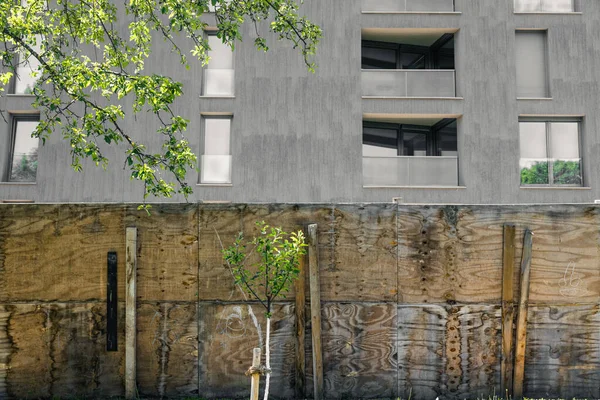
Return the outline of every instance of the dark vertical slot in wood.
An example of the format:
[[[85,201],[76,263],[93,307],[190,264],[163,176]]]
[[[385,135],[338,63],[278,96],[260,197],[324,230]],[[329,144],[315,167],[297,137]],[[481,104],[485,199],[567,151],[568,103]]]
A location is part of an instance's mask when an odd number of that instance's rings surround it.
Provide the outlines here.
[[[106,351],[117,351],[117,252],[108,252],[107,259],[107,316]]]

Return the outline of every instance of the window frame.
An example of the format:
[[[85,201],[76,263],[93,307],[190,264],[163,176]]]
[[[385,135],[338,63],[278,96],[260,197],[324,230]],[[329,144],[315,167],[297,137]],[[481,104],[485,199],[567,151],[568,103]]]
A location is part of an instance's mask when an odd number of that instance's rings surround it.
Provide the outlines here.
[[[202,182],[202,171],[199,169],[197,184],[207,186],[232,186],[233,182],[233,165],[232,142],[231,143],[232,135],[231,133],[233,125],[233,114],[201,114],[200,148],[200,157],[211,154],[205,154],[206,148],[206,120],[213,119],[230,120],[229,131],[229,154],[228,154],[231,158],[231,173],[230,177],[229,182]]]
[[[202,67],[202,72],[200,92],[200,97],[211,98],[234,98],[235,96],[235,51],[231,50],[232,62],[232,69],[234,72],[233,89],[231,94],[222,95],[210,94],[204,94],[206,86],[205,70],[207,70],[210,63]],[[210,28],[205,30],[203,35],[204,39],[208,42],[208,38],[211,36],[217,37],[217,32],[214,28]]]
[[[548,165],[548,184],[529,184],[521,182],[521,168],[519,165],[519,182],[521,187],[528,188],[537,188],[541,187],[554,188],[572,188],[585,187],[584,165],[582,141],[582,130],[583,118],[579,117],[520,117],[518,121],[519,125],[519,136],[520,134],[520,123],[545,123],[546,161]],[[551,127],[552,123],[577,123],[578,150],[579,158],[579,167],[581,178],[581,184],[554,184],[554,175],[552,159],[550,152],[551,150]],[[521,149],[519,146],[519,161],[521,157]]]
[[[445,44],[454,39],[454,33],[444,33],[431,46],[422,46],[398,43],[369,40],[361,39],[361,54],[363,47],[378,49],[395,50],[395,56],[396,70],[413,70],[408,68],[402,68],[401,57],[403,53],[422,54],[425,58],[425,66],[424,70],[435,70],[439,69],[439,54],[455,56],[455,51],[442,48]],[[361,56],[361,69],[366,70],[370,70],[374,68],[362,68],[362,53]],[[447,70],[454,70],[454,68]]]
[[[539,11],[517,11],[517,4],[520,0],[513,0],[513,13],[516,14],[551,14],[549,15],[556,14],[577,14],[581,13],[580,8],[579,0],[571,0],[572,7],[572,11],[561,11],[557,12]],[[542,0],[540,1],[546,1]]]
[[[36,181],[17,181],[11,180],[12,170],[14,158],[14,149],[16,142],[17,126],[19,122],[40,122],[40,114],[10,114],[9,119],[9,133],[10,135],[8,156],[7,161],[5,164],[5,173],[2,180],[2,183],[10,183],[33,184],[37,183],[37,168],[36,171]],[[38,139],[38,150],[39,148],[39,137]]]
[[[396,157],[417,157],[419,156],[404,155],[404,135],[405,131],[412,131],[416,133],[426,133],[426,151],[427,155],[422,157],[441,157],[441,154],[438,154],[438,135],[439,131],[448,125],[456,121],[456,118],[445,118],[430,127],[426,132],[423,128],[427,125],[420,125],[397,123],[391,123],[372,121],[363,121],[363,137],[362,144],[365,144],[364,135],[364,129],[369,128],[384,129],[396,131]],[[458,141],[458,129],[456,135]],[[457,147],[457,155],[458,153],[458,145]]]
[[[549,47],[549,37],[548,29],[540,29],[518,28],[515,31],[515,80],[517,100],[540,99],[552,99],[551,77]],[[516,53],[516,45],[518,34],[524,34],[533,33],[542,33],[544,37],[543,43],[544,63],[545,97],[533,96],[519,96],[518,74],[519,62]]]

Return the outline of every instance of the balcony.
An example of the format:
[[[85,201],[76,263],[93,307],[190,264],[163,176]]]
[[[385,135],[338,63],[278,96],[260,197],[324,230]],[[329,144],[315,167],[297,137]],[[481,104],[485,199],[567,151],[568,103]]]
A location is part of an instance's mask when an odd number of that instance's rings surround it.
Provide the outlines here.
[[[362,91],[362,95],[366,97],[416,97],[439,98],[449,98],[456,97],[455,82],[455,70],[380,70],[370,69],[368,70],[362,70],[361,77]]]
[[[454,187],[458,186],[458,157],[454,156],[407,156],[385,157],[373,157],[363,156],[363,183],[365,187],[390,186],[443,186]]]
[[[454,12],[454,0],[362,0],[362,11],[365,12]]]

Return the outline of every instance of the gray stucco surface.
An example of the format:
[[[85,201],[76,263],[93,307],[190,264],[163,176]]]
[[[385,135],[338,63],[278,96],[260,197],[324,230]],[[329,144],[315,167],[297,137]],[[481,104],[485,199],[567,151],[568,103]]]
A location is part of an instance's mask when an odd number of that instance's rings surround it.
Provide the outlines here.
[[[600,197],[600,150],[598,102],[600,98],[600,1],[581,0],[578,14],[514,14],[512,0],[456,0],[456,14],[383,14],[361,13],[361,0],[307,0],[303,8],[309,18],[322,26],[324,35],[316,60],[318,66],[316,74],[308,73],[300,56],[286,43],[278,43],[270,36],[271,49],[267,54],[256,51],[252,43],[252,27],[246,26],[243,33],[245,40],[235,51],[235,98],[200,98],[202,69],[197,63],[188,71],[179,65],[175,56],[158,44],[149,64],[152,71],[170,73],[183,82],[185,94],[177,104],[177,112],[191,120],[187,135],[194,149],[200,153],[201,113],[233,113],[231,133],[233,164],[232,186],[196,186],[191,201],[276,202],[355,202],[388,201],[397,196],[407,203],[549,203],[592,202]],[[362,180],[362,118],[366,113],[460,115],[458,126],[459,188],[364,188]],[[455,30],[457,99],[363,99],[361,95],[361,28],[445,28]],[[39,166],[37,184],[0,183],[0,200],[28,199],[38,202],[142,201],[141,184],[130,181],[128,171],[123,169],[123,151],[107,149],[111,162],[108,172],[84,163],[85,173],[72,172],[67,146],[56,133],[39,152]],[[519,115],[582,116],[583,188],[520,188],[518,122]],[[516,100],[515,33],[516,29],[547,29],[549,77],[551,100]],[[133,136],[155,147],[161,145],[152,118],[142,114],[126,123]],[[1,99],[0,108],[15,112],[30,110],[28,97]],[[0,120],[0,164],[6,168],[8,152],[8,125]],[[189,182],[198,182],[198,172],[189,173]]]

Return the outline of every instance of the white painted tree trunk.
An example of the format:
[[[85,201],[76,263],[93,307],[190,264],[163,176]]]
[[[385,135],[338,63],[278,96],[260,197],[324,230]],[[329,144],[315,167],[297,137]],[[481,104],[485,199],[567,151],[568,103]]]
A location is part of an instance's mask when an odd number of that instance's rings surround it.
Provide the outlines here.
[[[265,385],[264,400],[268,400],[269,393],[270,379],[271,372],[270,371],[270,324],[271,318],[267,316],[266,326],[266,330],[265,353],[265,365],[267,370],[266,373]]]

